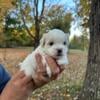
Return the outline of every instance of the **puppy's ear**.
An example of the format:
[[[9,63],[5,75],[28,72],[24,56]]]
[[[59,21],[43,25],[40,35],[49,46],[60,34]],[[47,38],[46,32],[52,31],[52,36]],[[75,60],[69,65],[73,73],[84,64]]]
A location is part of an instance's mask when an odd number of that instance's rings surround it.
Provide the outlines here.
[[[46,38],[46,34],[44,34],[40,41],[40,46],[42,46],[42,48],[45,44]]]

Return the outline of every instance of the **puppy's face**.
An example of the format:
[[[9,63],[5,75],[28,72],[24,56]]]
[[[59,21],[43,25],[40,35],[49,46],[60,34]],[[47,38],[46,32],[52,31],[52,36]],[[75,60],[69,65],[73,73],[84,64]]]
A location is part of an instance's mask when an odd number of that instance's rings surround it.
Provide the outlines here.
[[[40,42],[41,42],[41,46],[44,48],[46,53],[56,59],[58,59],[63,56],[66,55],[66,54],[68,50],[68,43],[66,34],[62,31],[57,29],[54,29],[50,31],[46,34],[44,34],[44,35]]]

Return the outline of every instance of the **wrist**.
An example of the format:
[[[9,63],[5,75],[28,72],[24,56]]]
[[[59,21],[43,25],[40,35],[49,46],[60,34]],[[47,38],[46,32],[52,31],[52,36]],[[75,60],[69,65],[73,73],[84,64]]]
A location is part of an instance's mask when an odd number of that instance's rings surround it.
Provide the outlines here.
[[[4,91],[3,91],[0,96],[0,100],[15,100],[11,98],[13,97],[12,96],[8,94]]]

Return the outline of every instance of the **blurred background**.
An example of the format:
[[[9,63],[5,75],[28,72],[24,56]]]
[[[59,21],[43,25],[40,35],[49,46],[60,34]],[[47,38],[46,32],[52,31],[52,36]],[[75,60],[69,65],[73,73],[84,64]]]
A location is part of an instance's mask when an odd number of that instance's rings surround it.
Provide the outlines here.
[[[42,35],[50,30],[55,28],[63,30],[66,34],[69,34],[69,51],[68,55],[69,61],[69,65],[67,65],[65,70],[61,75],[58,80],[54,81],[47,85],[33,92],[32,96],[28,99],[31,100],[75,100],[81,88],[85,73],[86,69],[87,60],[87,56],[89,44],[89,26],[88,22],[89,20],[90,2],[86,0],[0,0],[0,63],[4,65],[12,75],[18,70],[17,65],[31,52],[38,46],[40,38],[42,37]]]

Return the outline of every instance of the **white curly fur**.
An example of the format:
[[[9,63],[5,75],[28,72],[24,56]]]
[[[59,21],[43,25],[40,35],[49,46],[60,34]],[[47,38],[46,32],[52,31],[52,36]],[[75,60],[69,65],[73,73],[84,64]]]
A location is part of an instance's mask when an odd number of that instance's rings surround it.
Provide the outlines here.
[[[43,64],[46,64],[46,68],[48,76],[51,77],[52,73],[50,69],[50,68],[46,62],[45,57],[45,55],[47,55],[51,56],[56,59],[58,64],[61,65],[69,64],[68,63],[67,53],[68,49],[68,38],[66,34],[62,31],[58,29],[54,29],[52,30],[51,30],[47,33],[43,35],[42,39],[40,41],[40,45],[34,50],[36,51],[34,51],[26,57],[24,61],[20,63],[20,66],[21,70],[24,70],[25,74],[34,77],[35,72],[37,65],[35,57],[35,56],[38,52],[42,57],[42,60]],[[60,55],[58,53],[59,48],[62,51]]]

